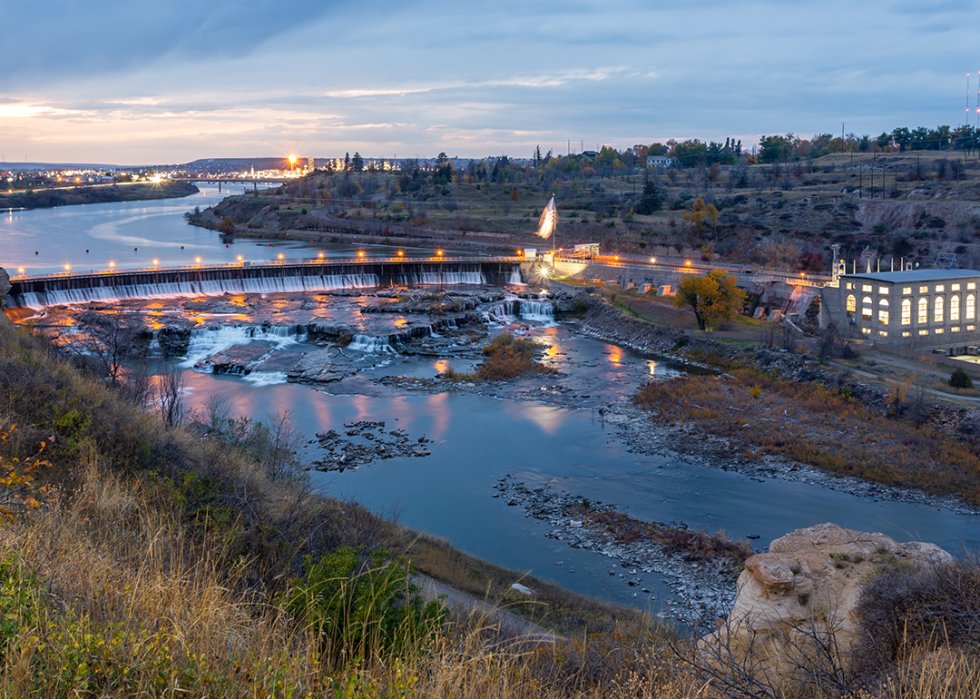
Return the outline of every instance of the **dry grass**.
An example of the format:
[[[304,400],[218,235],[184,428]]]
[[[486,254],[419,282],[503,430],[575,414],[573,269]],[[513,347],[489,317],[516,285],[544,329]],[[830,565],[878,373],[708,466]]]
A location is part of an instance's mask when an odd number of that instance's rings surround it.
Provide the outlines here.
[[[843,475],[851,475],[891,485],[920,488],[933,493],[955,494],[972,503],[980,504],[980,457],[970,445],[955,441],[927,426],[920,426],[896,416],[886,417],[834,389],[811,382],[802,383],[773,379],[769,374],[747,369],[731,370],[735,377],[727,380],[705,376],[694,376],[647,384],[635,397],[635,403],[649,409],[656,420],[674,422],[695,422],[701,432],[723,437],[746,459],[758,459],[764,454],[780,456]]]

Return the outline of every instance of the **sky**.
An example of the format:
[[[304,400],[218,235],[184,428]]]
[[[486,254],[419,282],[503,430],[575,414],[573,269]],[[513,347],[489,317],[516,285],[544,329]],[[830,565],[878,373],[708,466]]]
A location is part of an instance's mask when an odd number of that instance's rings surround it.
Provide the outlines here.
[[[364,157],[531,156],[536,146],[559,153],[609,145],[619,149],[666,140],[739,138],[749,146],[762,134],[845,132],[877,134],[894,128],[964,124],[968,73],[971,111],[976,109],[980,52],[974,33],[980,22],[980,1],[781,0],[513,1],[471,3],[436,0],[170,0],[152,3],[141,0],[47,0],[43,3],[0,0],[3,38],[0,44],[0,154],[6,162],[97,162],[123,165],[181,163],[199,158],[277,156],[338,157],[359,151]]]

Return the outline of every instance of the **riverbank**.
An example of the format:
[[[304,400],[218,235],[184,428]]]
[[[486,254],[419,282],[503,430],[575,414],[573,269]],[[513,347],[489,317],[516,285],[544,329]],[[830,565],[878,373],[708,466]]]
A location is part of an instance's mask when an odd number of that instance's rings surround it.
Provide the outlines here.
[[[101,203],[105,203],[178,198],[189,196],[200,191],[193,183],[178,181],[165,181],[158,183],[139,183],[104,186],[47,189],[8,195],[0,194],[0,210],[28,210]]]

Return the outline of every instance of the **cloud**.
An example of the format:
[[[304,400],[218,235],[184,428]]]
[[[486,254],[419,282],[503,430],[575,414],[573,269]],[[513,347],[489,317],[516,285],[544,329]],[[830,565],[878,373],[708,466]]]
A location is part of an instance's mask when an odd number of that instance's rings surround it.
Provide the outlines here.
[[[25,2],[14,6],[4,23],[24,29],[4,36],[8,64],[0,81],[0,131],[18,152],[53,143],[85,152],[83,157],[134,162],[157,152],[171,139],[174,161],[222,153],[274,153],[281,145],[322,157],[350,152],[430,152],[460,148],[459,156],[511,150],[516,154],[572,141],[629,145],[675,136],[722,140],[730,134],[838,131],[843,120],[848,131],[876,133],[902,125],[934,125],[962,120],[964,74],[973,66],[971,31],[980,18],[976,2],[864,4],[807,0],[789,5],[772,0],[623,2],[500,2],[475,6],[441,0],[342,2],[173,2],[154,5],[108,0],[91,7],[55,0],[39,9]],[[32,129],[11,131],[9,125],[30,109]],[[111,148],[122,155],[110,156],[97,149]]]

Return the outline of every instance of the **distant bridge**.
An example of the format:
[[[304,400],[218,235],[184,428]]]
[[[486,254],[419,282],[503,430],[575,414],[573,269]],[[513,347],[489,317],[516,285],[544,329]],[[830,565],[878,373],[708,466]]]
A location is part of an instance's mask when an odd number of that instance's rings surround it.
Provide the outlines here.
[[[37,308],[77,303],[190,296],[216,296],[231,293],[315,293],[335,290],[395,286],[520,283],[520,257],[484,257],[474,258],[437,256],[425,258],[362,258],[342,260],[323,258],[306,261],[259,264],[244,262],[221,266],[189,266],[173,268],[146,268],[139,270],[103,270],[97,273],[77,274],[67,273],[44,276],[19,276],[11,278],[11,288],[4,306]]]

